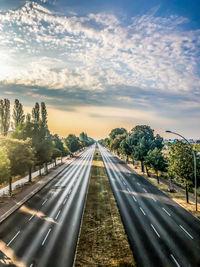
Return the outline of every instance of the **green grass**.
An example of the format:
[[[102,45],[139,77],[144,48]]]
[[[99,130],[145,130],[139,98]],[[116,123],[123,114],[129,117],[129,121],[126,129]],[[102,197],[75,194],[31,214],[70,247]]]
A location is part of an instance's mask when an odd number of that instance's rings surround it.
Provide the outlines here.
[[[103,163],[100,153],[96,149],[91,172],[91,177],[87,199],[86,205],[78,248],[75,266],[109,266],[128,267],[135,266],[132,253],[130,249],[129,245],[114,198],[111,189]]]

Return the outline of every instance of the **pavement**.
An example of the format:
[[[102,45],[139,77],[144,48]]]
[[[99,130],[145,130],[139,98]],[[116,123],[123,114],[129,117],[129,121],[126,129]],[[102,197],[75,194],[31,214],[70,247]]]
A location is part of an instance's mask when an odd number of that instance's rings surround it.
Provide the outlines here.
[[[26,176],[12,183],[12,190],[13,190],[18,187],[22,186],[29,181],[29,175]],[[9,186],[4,186],[6,187],[0,188],[0,197],[5,196],[3,195],[8,195],[9,193]],[[34,180],[38,175],[39,177],[39,169],[38,171],[32,172],[32,180]],[[48,170],[49,170],[55,167],[55,164],[53,163],[49,164],[48,165]],[[62,161],[65,162],[69,162],[72,161],[68,159],[68,157],[64,157]],[[45,168],[42,168],[41,170],[41,174],[44,174]],[[60,164],[61,162],[61,160],[57,160],[57,164]]]
[[[158,266],[199,267],[200,265],[200,221],[193,216],[170,198],[142,176],[134,172],[131,168],[127,166],[106,149],[99,145],[100,150],[112,189],[114,194],[130,245],[132,249],[137,266]]]
[[[44,267],[54,267],[73,266],[78,238],[80,229],[83,211],[89,183],[90,173],[95,145],[87,148],[75,159],[69,164],[65,164],[41,179],[40,183],[34,184],[32,188],[28,188],[18,195],[11,205],[11,209],[15,206],[17,210],[13,210],[10,215],[1,222],[0,227],[0,266],[10,266],[31,267],[35,266]],[[1,216],[6,214],[2,209]]]

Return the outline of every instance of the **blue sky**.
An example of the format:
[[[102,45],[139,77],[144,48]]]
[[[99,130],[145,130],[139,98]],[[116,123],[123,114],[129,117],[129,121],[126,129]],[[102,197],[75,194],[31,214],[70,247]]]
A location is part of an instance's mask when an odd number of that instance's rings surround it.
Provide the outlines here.
[[[81,129],[87,131],[89,135],[98,138],[106,136],[113,127],[125,127],[130,129],[136,124],[147,124],[166,137],[173,137],[164,134],[165,129],[170,129],[181,133],[187,137],[200,138],[200,132],[200,25],[200,1],[135,0],[129,0],[92,0],[88,1],[62,0],[39,0],[35,1],[13,0],[0,0],[0,96],[13,100],[18,97],[28,112],[36,101],[44,101],[48,104],[50,128],[62,135],[72,132],[78,133]]]

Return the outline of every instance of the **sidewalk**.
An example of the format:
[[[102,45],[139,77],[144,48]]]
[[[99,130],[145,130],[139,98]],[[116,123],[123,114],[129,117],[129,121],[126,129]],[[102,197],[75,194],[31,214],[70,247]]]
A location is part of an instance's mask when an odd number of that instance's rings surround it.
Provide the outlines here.
[[[75,160],[75,158],[69,159],[65,158],[63,161],[63,165],[59,166],[57,169],[50,171],[52,172],[45,176],[42,176],[40,180],[24,189],[18,194],[17,194],[13,197],[9,198],[9,202],[2,205],[0,209],[0,223],[1,223],[14,212],[20,207],[29,199],[39,191],[48,183],[63,171],[63,169],[67,167],[71,162]],[[28,182],[27,177],[26,177],[19,180],[20,181],[25,179],[25,182]]]
[[[28,174],[26,177],[25,175],[25,177],[18,180],[12,183],[12,188],[13,190],[23,185],[27,182],[28,182],[29,178]],[[9,192],[9,186],[6,186],[0,189],[0,197],[1,197],[8,194]],[[39,176],[39,170],[32,173],[32,180],[38,176]],[[48,169],[51,169],[56,166],[54,165],[56,164],[52,163],[48,165]],[[45,173],[44,172],[44,168],[41,169],[41,174]],[[63,162],[68,159],[68,157],[64,157],[66,158],[63,158]],[[61,162],[61,160],[57,160],[57,164],[60,164]]]

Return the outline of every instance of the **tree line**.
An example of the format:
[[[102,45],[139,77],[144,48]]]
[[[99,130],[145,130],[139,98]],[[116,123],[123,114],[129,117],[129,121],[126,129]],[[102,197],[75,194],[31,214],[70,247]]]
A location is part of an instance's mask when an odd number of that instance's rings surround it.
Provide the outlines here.
[[[189,144],[178,141],[173,144],[167,144],[171,147],[169,149],[169,153],[166,157],[163,152],[164,142],[162,137],[158,134],[154,135],[154,131],[149,125],[137,125],[129,132],[124,128],[116,128],[111,131],[108,138],[103,139],[99,140],[99,143],[118,154],[118,156],[122,155],[126,157],[127,163],[131,158],[133,165],[135,161],[139,161],[141,166],[141,170],[144,174],[145,170],[147,174],[150,177],[149,170],[153,170],[156,174],[158,184],[159,182],[159,172],[166,172],[169,179],[175,178],[185,186],[186,194],[186,199],[188,203],[188,192],[189,188],[194,186],[194,167],[192,151],[191,147]],[[200,169],[200,161],[197,157],[197,173],[198,181],[199,183]]]
[[[29,181],[31,182],[33,169],[39,169],[41,176],[41,168],[44,167],[48,173],[48,163],[54,161],[56,166],[56,159],[69,155],[82,148],[90,145],[94,143],[93,139],[88,137],[86,133],[82,132],[78,138],[74,134],[70,134],[65,138],[61,138],[56,134],[51,134],[48,128],[48,117],[46,105],[43,101],[39,104],[37,101],[32,109],[32,114],[28,113],[25,115],[23,106],[18,99],[15,99],[12,115],[11,112],[10,101],[7,99],[1,99],[0,102],[0,184],[4,183],[9,181],[9,192],[12,193],[12,178],[16,176],[22,176],[29,172]]]

